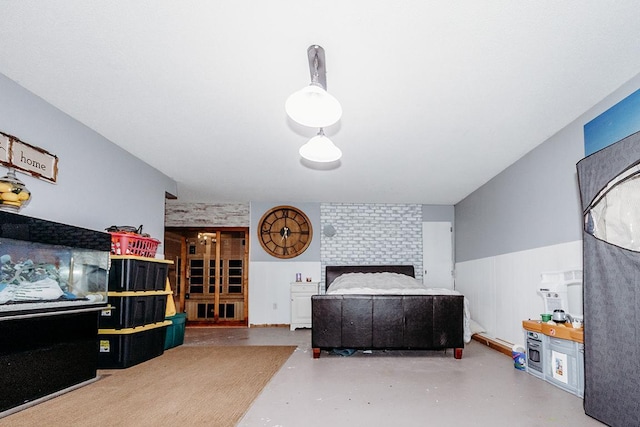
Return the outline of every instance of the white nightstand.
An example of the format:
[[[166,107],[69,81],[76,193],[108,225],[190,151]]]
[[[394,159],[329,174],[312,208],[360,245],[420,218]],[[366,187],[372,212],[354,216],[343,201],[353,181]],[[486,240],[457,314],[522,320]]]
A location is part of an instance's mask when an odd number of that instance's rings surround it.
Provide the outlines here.
[[[290,288],[291,313],[290,330],[294,330],[297,328],[311,328],[312,324],[311,313],[311,296],[318,294],[319,282],[292,282]]]

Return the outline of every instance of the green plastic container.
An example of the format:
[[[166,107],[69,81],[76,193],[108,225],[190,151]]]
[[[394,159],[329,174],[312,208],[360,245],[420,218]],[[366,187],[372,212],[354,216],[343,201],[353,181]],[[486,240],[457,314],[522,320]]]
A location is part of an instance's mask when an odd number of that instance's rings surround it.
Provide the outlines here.
[[[173,316],[167,317],[165,318],[173,323],[167,327],[164,349],[166,350],[183,344],[184,340],[186,321],[186,313],[177,313]]]

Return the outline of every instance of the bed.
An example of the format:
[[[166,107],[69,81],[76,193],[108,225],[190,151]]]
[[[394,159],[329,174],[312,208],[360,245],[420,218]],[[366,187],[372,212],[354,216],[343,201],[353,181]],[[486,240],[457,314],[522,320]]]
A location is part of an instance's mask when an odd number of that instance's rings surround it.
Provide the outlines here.
[[[464,296],[455,291],[445,290],[430,290],[419,284],[418,289],[398,290],[394,282],[398,279],[416,282],[413,265],[368,265],[364,266],[326,266],[325,294],[311,296],[313,358],[319,358],[322,350],[347,349],[351,350],[402,349],[439,350],[453,349],[454,357],[460,360],[468,332],[468,310]],[[389,281],[391,290],[379,292],[380,280]],[[357,279],[355,290],[345,283],[347,278]],[[370,292],[364,282],[376,283]]]

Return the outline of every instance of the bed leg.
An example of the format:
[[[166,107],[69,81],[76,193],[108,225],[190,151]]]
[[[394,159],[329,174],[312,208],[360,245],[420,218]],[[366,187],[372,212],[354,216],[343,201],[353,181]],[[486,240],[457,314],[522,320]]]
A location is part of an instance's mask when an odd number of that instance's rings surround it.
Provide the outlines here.
[[[313,350],[313,357],[314,359],[318,359],[320,356],[320,348],[315,348],[315,347],[311,350]]]
[[[454,355],[455,359],[460,359],[462,358],[463,348],[455,348],[454,351]]]

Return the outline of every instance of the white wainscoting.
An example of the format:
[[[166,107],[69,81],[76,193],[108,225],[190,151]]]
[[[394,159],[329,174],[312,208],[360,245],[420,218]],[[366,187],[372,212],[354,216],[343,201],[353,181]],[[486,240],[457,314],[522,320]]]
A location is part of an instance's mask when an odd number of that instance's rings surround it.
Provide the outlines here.
[[[248,319],[249,325],[282,325],[290,323],[290,284],[295,281],[296,273],[301,273],[303,281],[309,276],[315,282],[320,281],[321,262],[251,262],[249,268],[249,315]]]
[[[463,293],[469,300],[471,318],[484,327],[487,335],[515,344],[525,344],[522,329],[522,320],[531,319],[539,319],[544,307],[542,298],[536,291],[540,285],[541,273],[582,269],[582,240],[464,262],[456,263],[455,289]]]

